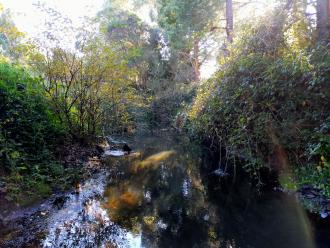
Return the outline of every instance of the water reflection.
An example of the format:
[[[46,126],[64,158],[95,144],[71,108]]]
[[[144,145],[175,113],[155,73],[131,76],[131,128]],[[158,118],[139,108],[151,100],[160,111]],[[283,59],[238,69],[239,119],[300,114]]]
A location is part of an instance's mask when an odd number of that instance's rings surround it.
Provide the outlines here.
[[[101,205],[101,199],[107,178],[107,176],[104,172],[89,180],[80,186],[80,194],[71,194],[65,204],[58,212],[52,213],[48,221],[49,231],[43,243],[43,247],[141,247],[141,235],[134,235],[131,233],[114,224],[112,220],[109,217],[106,211]]]
[[[142,235],[142,247],[315,247],[309,227],[309,223],[303,211],[294,199],[279,193],[269,192],[263,195],[253,189],[249,181],[244,178],[235,178],[239,183],[221,182],[222,178],[215,174],[213,180],[208,175],[201,176],[199,168],[210,161],[200,159],[201,155],[198,150],[194,150],[189,142],[179,142],[173,137],[168,138],[158,137],[158,141],[154,137],[149,140],[145,137],[137,146],[142,148],[140,157],[128,160],[122,160],[120,167],[124,173],[122,177],[109,183],[105,195],[105,204],[111,219],[121,226],[134,233]]]
[[[137,138],[132,142],[137,152],[123,158],[108,158],[107,163],[109,170],[98,175],[81,185],[81,193],[77,195],[71,195],[61,210],[53,214],[49,220],[49,233],[44,241],[44,247],[205,247],[315,247],[309,223],[304,212],[293,198],[276,192],[258,193],[244,177],[237,177],[235,184],[215,174],[206,173],[201,175],[199,168],[211,161],[207,159],[201,159],[201,153],[183,138],[166,136],[159,137],[149,137]]]
[[[133,164],[132,169],[134,172],[138,172],[140,170],[148,169],[152,168],[156,168],[171,156],[175,154],[175,151],[162,151],[160,152],[155,154],[148,157],[141,161],[137,161]]]
[[[111,220],[130,231],[142,235],[142,247],[192,247],[197,245],[203,247],[209,246],[213,241],[208,237],[215,233],[215,232],[206,216],[210,216],[210,207],[205,198],[206,194],[203,187],[198,168],[199,161],[197,154],[191,155],[183,152],[184,148],[172,141],[168,142],[155,142],[154,138],[150,140],[143,138],[144,143],[136,145],[141,148],[141,157],[122,159],[119,166],[123,172],[122,176],[117,178],[109,183],[105,192],[105,201],[104,206],[107,210]],[[110,167],[113,162],[112,158],[108,162]],[[197,243],[195,237],[199,239]],[[211,214],[214,218],[215,213]]]

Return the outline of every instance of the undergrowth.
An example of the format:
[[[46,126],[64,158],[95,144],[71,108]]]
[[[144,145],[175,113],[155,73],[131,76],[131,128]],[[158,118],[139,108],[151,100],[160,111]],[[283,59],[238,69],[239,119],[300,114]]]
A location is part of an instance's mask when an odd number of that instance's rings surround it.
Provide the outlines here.
[[[68,175],[73,175],[66,171],[56,158],[55,153],[55,148],[64,138],[67,130],[60,123],[48,105],[47,99],[44,97],[40,79],[31,77],[28,72],[18,66],[9,64],[1,61],[0,66],[0,173],[2,184],[4,184],[8,191],[8,197],[18,201],[21,195],[25,195],[28,200],[32,195],[39,196],[46,196],[51,192],[51,188],[56,185],[65,185],[63,179],[68,179]]]

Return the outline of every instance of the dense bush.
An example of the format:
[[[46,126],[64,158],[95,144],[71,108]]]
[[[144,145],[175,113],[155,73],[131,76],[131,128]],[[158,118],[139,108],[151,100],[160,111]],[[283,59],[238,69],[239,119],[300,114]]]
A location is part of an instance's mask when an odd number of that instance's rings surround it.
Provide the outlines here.
[[[273,18],[268,26],[266,22],[250,28],[233,46],[230,57],[223,63],[221,68],[213,78],[202,85],[193,105],[189,111],[189,117],[190,125],[201,137],[213,140],[215,144],[225,148],[230,159],[240,157],[245,161],[245,169],[253,174],[257,175],[260,167],[266,166],[281,172],[295,167],[300,171],[305,171],[310,167],[314,172],[314,179],[302,179],[299,172],[297,178],[300,183],[308,182],[330,194],[329,177],[329,159],[330,95],[330,89],[329,85],[330,77],[330,52],[328,47],[312,45],[311,41],[307,40],[303,42],[295,37],[290,30],[295,28],[294,24],[289,27]]]
[[[48,185],[50,178],[58,176],[62,173],[62,168],[56,161],[54,154],[54,148],[65,132],[62,126],[59,125],[57,120],[48,107],[47,101],[43,94],[40,79],[31,77],[24,69],[2,62],[0,64],[0,176],[5,176],[16,183],[21,183],[29,188],[34,187],[42,193],[47,193],[49,190]]]

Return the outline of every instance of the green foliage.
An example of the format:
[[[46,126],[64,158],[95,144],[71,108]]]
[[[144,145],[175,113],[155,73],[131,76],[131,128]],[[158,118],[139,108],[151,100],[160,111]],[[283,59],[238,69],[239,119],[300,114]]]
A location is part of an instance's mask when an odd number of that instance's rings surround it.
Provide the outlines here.
[[[315,143],[310,143],[307,151],[308,155],[315,158],[314,163],[310,163],[306,166],[296,169],[296,180],[299,185],[311,185],[316,188],[321,189],[326,196],[330,197],[330,135],[319,134],[318,132],[316,133],[319,138]]]
[[[1,61],[0,66],[0,176],[9,175],[8,182],[29,186],[28,184],[31,180],[36,184],[40,185],[47,184],[56,173],[52,173],[53,167],[57,164],[53,151],[61,138],[65,134],[54,115],[49,108],[38,78],[33,78],[23,69]],[[41,187],[43,193],[46,193],[45,187]],[[56,174],[60,174],[59,169]]]
[[[322,190],[322,193],[328,197],[330,197],[330,187],[329,182],[330,174],[330,170],[329,166],[320,168],[319,166],[316,170],[314,166],[307,166],[296,170],[295,172],[296,176],[296,180],[300,186],[307,185],[311,185],[316,188]]]
[[[328,192],[329,178],[328,169],[322,169],[322,173],[315,168],[323,156],[328,162],[329,148],[325,141],[329,139],[329,127],[330,100],[329,77],[330,53],[328,47],[317,46],[312,47],[310,42],[295,42],[295,32],[286,33],[283,31],[296,28],[295,24],[288,26],[280,15],[272,19],[268,17],[268,24],[264,19],[258,26],[253,26],[240,37],[233,46],[230,57],[225,60],[216,75],[201,86],[194,103],[189,112],[191,126],[201,137],[216,140],[218,144],[225,148],[231,159],[239,157],[245,161],[245,169],[256,175],[260,167],[267,166],[279,171],[285,170],[290,166],[297,168],[303,168],[308,166],[313,169],[315,176],[310,175],[309,180],[318,187]]]

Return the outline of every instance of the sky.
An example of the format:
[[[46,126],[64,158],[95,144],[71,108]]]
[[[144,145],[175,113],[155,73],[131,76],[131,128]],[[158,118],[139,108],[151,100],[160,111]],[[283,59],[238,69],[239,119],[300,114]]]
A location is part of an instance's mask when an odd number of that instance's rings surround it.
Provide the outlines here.
[[[86,16],[91,17],[95,15],[103,6],[104,0],[42,0],[44,1],[36,0],[0,0],[4,7],[10,9],[12,16],[12,18],[19,29],[27,34],[32,37],[36,36],[44,23],[46,16],[41,13],[34,4],[39,2],[44,3],[48,6],[52,7],[58,10],[65,15],[70,17],[75,25],[81,24],[80,18]]]
[[[91,17],[95,16],[102,8],[104,4],[105,0],[0,0],[4,7],[10,10],[12,14],[12,18],[19,29],[24,32],[33,37],[37,34],[40,29],[40,25],[43,25],[46,16],[41,13],[34,4],[39,2],[44,3],[48,6],[53,8],[61,12],[64,16],[68,16],[73,22],[75,26],[80,26],[82,22],[81,20],[83,16]],[[157,24],[151,20],[149,13],[151,9],[149,5],[145,5],[139,9],[139,10],[136,14],[144,21],[151,25]],[[134,8],[132,2],[128,0],[126,3],[121,4],[122,8],[133,11]]]

